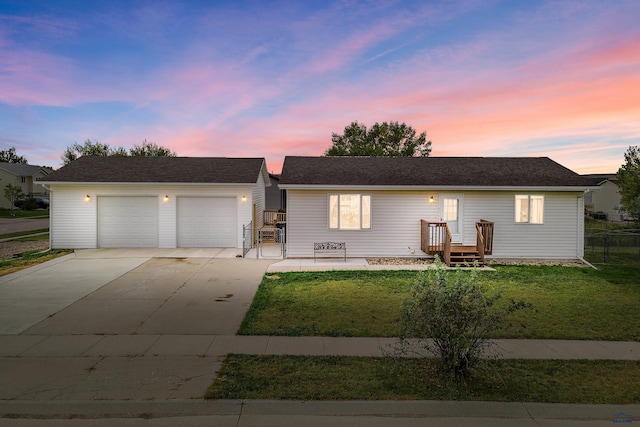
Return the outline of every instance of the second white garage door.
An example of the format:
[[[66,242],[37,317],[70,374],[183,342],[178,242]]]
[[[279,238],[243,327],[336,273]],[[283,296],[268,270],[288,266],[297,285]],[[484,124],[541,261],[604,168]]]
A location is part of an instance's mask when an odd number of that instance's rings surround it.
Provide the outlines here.
[[[237,243],[237,202],[235,198],[177,197],[177,241],[178,247],[200,247],[235,248]]]

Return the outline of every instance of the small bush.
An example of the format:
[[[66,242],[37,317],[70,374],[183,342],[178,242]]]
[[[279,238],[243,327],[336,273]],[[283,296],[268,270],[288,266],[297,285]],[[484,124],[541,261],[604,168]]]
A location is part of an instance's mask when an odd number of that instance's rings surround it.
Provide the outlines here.
[[[435,356],[439,359],[441,372],[458,380],[465,380],[469,377],[471,370],[485,360],[489,349],[494,344],[487,338],[501,323],[505,314],[525,305],[513,303],[506,309],[498,309],[495,302],[500,298],[500,294],[487,295],[478,282],[476,267],[469,272],[458,269],[452,271],[447,269],[441,261],[436,258],[435,268],[419,273],[414,288],[404,305],[401,320],[401,330],[399,352],[404,355]]]

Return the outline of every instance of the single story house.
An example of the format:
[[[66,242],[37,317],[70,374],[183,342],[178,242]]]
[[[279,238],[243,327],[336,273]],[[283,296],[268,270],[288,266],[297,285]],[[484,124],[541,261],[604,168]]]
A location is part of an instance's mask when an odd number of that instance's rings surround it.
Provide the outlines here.
[[[449,229],[451,245],[475,249],[486,224],[491,224],[492,235],[483,235],[483,241],[491,240],[492,246],[482,250],[487,257],[510,258],[579,259],[583,257],[584,212],[584,194],[597,188],[590,181],[548,158],[414,157],[385,158],[381,157],[290,157],[285,158],[279,186],[286,190],[287,218],[286,252],[288,257],[314,257],[314,242],[345,242],[348,257],[425,257],[434,253],[432,246],[443,242],[435,242],[435,227]]]
[[[156,247],[160,248],[201,247],[243,248],[243,226],[253,222],[259,227],[265,202],[265,187],[270,184],[264,158],[122,157],[84,156],[53,172],[40,182],[50,190],[50,232],[52,248],[65,248]]]
[[[8,199],[4,196],[4,188],[8,184],[20,187],[25,195],[32,195],[47,196],[48,192],[45,187],[39,184],[36,180],[46,177],[53,170],[47,167],[17,163],[0,162],[0,187],[3,191],[0,191],[0,207],[5,208],[10,208],[11,204]]]

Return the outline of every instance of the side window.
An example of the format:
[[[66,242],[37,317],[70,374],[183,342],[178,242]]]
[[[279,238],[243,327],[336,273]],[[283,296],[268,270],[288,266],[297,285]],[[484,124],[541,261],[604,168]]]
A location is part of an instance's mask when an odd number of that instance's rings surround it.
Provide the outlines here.
[[[515,223],[543,224],[544,212],[544,195],[515,195]]]

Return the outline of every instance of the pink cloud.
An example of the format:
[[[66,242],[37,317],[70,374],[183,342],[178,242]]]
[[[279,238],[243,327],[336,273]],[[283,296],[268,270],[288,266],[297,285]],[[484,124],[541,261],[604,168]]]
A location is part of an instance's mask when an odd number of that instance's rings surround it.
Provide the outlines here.
[[[338,41],[337,45],[331,45],[316,58],[305,64],[300,71],[305,71],[317,74],[340,69],[361,56],[363,52],[382,41],[397,33],[399,29],[388,23],[382,23],[374,27],[350,36],[344,41]]]

